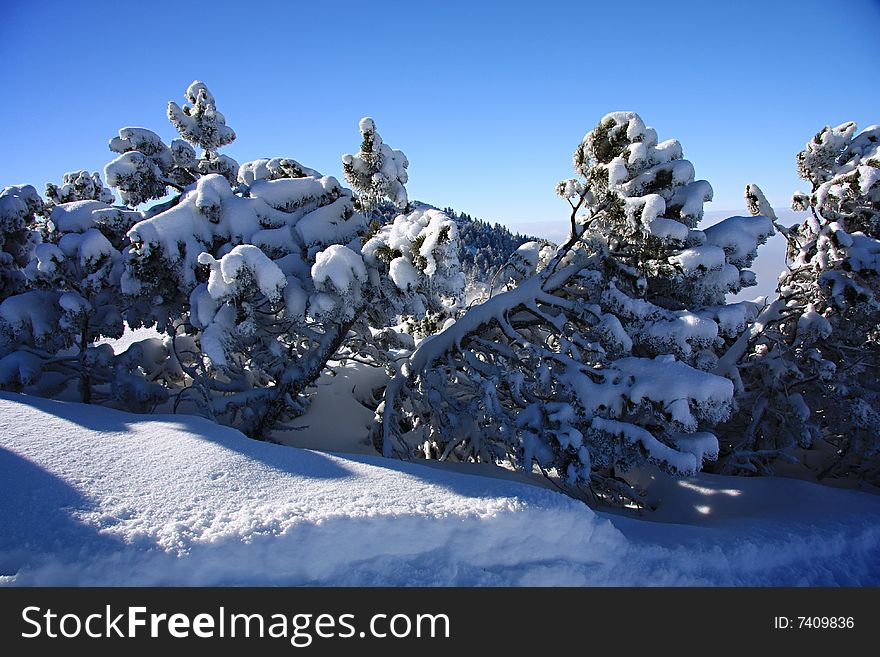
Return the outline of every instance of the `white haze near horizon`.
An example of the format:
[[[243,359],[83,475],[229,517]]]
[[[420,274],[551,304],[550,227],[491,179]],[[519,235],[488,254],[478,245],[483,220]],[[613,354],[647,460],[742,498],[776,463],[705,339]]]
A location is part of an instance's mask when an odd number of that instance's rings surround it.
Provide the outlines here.
[[[779,276],[786,268],[785,257],[786,243],[784,237],[778,233],[758,248],[758,256],[750,269],[756,273],[757,285],[743,290],[738,294],[730,296],[729,301],[734,302],[754,299],[761,296],[774,297]],[[560,244],[568,235],[568,222],[562,219],[558,221],[537,220],[528,222],[501,222],[512,231],[543,238]],[[733,211],[707,210],[700,228],[706,228],[728,217],[748,215],[748,211],[742,209]],[[803,219],[804,213],[797,213],[787,208],[774,208],[780,223],[785,226],[791,226],[800,223]]]

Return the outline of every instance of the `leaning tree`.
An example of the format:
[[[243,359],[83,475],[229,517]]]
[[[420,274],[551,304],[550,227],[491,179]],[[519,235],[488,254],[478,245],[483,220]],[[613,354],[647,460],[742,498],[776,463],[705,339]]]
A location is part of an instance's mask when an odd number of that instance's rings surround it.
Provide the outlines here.
[[[752,305],[724,306],[724,296],[755,280],[746,269],[758,246],[773,230],[769,218],[738,217],[703,232],[695,229],[712,190],[708,183],[694,179],[694,170],[675,139],[658,143],[656,133],[634,113],[616,112],[605,117],[580,143],[573,158],[577,177],[560,183],[556,192],[570,203],[569,238],[551,255],[543,244],[527,243],[516,253],[519,284],[472,308],[441,333],[422,341],[388,386],[374,426],[374,440],[387,456],[436,458],[506,464],[530,472],[538,468],[576,496],[591,491],[611,501],[633,500],[634,492],[623,476],[634,466],[649,462],[675,473],[692,474],[717,453],[717,439],[708,429],[728,416],[733,394],[732,381],[707,371],[716,365],[726,337],[744,329],[755,309]]]

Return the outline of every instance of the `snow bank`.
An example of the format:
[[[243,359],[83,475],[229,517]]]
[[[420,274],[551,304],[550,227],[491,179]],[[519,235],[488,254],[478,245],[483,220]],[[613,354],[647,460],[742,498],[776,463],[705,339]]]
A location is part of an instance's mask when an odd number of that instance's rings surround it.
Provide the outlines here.
[[[198,418],[178,416],[143,416],[4,393],[0,397],[0,567],[4,583],[18,585],[226,585],[337,585],[876,584],[880,582],[880,498],[788,480],[740,479],[707,476],[671,481],[657,519],[688,523],[653,522],[597,513],[578,502],[543,488],[365,456],[349,458],[252,441],[235,431]],[[689,513],[669,514],[686,506]]]
[[[105,344],[110,344],[115,354],[120,354],[126,351],[130,347],[135,344],[142,341],[152,339],[162,339],[164,336],[156,330],[155,326],[147,327],[142,327],[133,329],[126,324],[122,336],[116,339],[108,338],[101,338],[95,342],[96,345]]]

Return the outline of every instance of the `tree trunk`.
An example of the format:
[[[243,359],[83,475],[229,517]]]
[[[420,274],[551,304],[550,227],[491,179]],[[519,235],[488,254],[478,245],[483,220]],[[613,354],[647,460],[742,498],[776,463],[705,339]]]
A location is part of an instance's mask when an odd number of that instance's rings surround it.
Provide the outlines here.
[[[88,345],[88,325],[87,322],[81,331],[79,348],[80,352],[79,356],[80,366],[80,394],[81,402],[87,404],[91,403],[91,377],[86,362],[86,352]]]
[[[265,440],[272,429],[284,413],[287,405],[285,399],[288,395],[294,399],[318,378],[329,360],[336,354],[346,337],[349,331],[364,310],[362,308],[352,319],[340,325],[335,326],[332,332],[325,337],[329,338],[307,358],[302,368],[300,376],[288,380],[284,380],[277,386],[277,390],[272,399],[267,405],[267,409],[251,431],[246,433],[257,439]]]

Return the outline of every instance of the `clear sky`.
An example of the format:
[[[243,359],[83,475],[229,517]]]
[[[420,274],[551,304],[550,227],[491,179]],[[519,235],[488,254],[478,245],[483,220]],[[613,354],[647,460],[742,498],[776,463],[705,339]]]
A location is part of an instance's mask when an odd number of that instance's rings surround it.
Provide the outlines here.
[[[123,126],[146,126],[169,140],[177,135],[164,116],[168,99],[183,103],[182,92],[195,79],[206,81],[239,139],[224,151],[240,161],[282,155],[341,178],[340,155],[358,147],[357,121],[370,114],[387,144],[405,151],[410,159],[410,197],[510,224],[565,220],[565,204],[554,196],[554,183],[571,175],[570,155],[583,135],[608,111],[635,110],[664,138],[678,138],[700,177],[712,182],[716,200],[706,209],[739,211],[744,184],[758,181],[774,205],[785,206],[799,183],[793,156],[823,125],[855,120],[863,127],[880,121],[880,0],[668,2],[475,2],[252,2],[26,2],[4,2],[0,24],[0,59],[4,64],[5,94],[0,106],[0,185],[29,182],[41,190],[68,170],[101,170],[112,157],[105,144]]]

